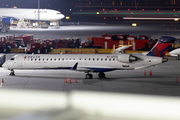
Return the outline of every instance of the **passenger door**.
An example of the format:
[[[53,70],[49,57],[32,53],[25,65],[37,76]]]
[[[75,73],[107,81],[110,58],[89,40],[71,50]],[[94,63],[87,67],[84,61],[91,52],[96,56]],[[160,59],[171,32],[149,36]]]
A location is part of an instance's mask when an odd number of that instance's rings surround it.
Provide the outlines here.
[[[22,64],[23,60],[23,56],[19,56],[17,59],[17,64],[19,67],[23,67],[23,62]]]

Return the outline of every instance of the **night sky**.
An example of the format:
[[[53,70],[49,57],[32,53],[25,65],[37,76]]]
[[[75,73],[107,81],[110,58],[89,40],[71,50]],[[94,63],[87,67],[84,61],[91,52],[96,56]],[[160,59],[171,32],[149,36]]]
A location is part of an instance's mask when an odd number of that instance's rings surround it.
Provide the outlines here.
[[[40,8],[45,8],[49,9],[60,10],[61,12],[65,12],[68,11],[71,6],[70,5],[70,1],[72,0],[40,0]],[[17,6],[19,8],[38,8],[38,0],[0,0],[0,8],[10,8],[14,6]]]

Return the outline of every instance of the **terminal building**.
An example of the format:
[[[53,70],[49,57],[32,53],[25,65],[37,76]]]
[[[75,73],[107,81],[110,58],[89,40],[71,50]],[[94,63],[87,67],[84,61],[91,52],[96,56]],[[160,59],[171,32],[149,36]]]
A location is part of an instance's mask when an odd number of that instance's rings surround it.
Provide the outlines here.
[[[180,3],[180,0],[72,0],[70,3],[71,8],[70,9],[70,14],[72,14],[71,20],[78,20],[78,19],[85,22],[87,21],[100,22],[113,22],[122,21],[123,19],[123,17],[150,17],[171,17],[175,16],[178,17],[179,15],[178,11]],[[162,12],[163,14],[163,15],[161,14]]]

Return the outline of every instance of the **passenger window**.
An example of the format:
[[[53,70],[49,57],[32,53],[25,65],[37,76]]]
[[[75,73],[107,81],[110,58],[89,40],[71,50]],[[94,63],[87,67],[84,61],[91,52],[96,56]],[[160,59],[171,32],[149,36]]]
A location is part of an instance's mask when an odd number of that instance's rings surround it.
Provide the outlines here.
[[[87,58],[83,59],[86,60],[86,59]]]
[[[96,58],[93,58],[93,62],[95,59]]]
[[[103,61],[103,58],[101,58],[101,61]]]
[[[33,59],[30,60],[33,61]]]
[[[97,61],[99,61],[99,58],[97,58]]]
[[[107,58],[105,58],[105,61],[107,61]]]
[[[115,58],[112,60],[115,61]]]
[[[40,58],[39,61],[41,60]]]
[[[81,58],[78,59],[81,60]]]
[[[44,62],[44,59],[43,60]]]
[[[47,60],[48,62],[48,59]]]
[[[108,60],[111,61],[111,59]]]
[[[58,60],[60,61],[60,57]]]
[[[61,60],[64,61],[64,58]]]
[[[75,60],[75,59],[76,58],[72,59]]]
[[[56,59],[53,60],[56,61]]]
[[[91,60],[91,58],[88,59]]]
[[[51,59],[50,59],[51,61],[53,60]]]
[[[71,60],[71,59],[72,58],[68,59]]]

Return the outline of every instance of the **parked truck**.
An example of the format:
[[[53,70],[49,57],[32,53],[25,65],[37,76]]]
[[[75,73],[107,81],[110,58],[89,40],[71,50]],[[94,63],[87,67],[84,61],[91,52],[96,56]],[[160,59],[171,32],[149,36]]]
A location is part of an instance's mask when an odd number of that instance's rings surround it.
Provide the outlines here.
[[[148,35],[131,36],[127,35],[111,35],[103,34],[102,37],[88,37],[86,41],[81,44],[83,48],[99,48],[108,49],[112,49],[114,45],[117,46],[121,44],[125,45],[129,43],[129,42],[133,42],[133,46],[127,49],[132,50],[144,49],[142,48],[145,47],[145,43],[148,43],[150,38],[150,36]]]
[[[15,41],[16,42],[18,47],[21,46],[22,47],[26,47],[26,44],[31,43],[33,39],[33,34],[21,35],[15,36],[15,34],[7,34],[6,37],[7,40]]]
[[[31,43],[27,44],[27,47],[26,52],[29,53],[33,53],[38,54],[43,53],[47,53],[51,51],[51,49],[66,48],[79,48],[81,44],[81,39],[77,38],[78,39],[73,38],[71,39],[67,38],[69,39],[46,39],[48,40],[44,39],[45,40],[37,39],[33,39]]]
[[[48,52],[46,44],[44,44],[44,42],[40,39],[33,39],[32,42],[27,44],[27,46],[26,53],[28,54],[35,53],[33,54],[47,53]]]
[[[11,48],[18,48],[18,46],[17,42],[16,42],[13,40],[9,39],[6,37],[0,37],[0,52],[5,53],[9,53]]]

